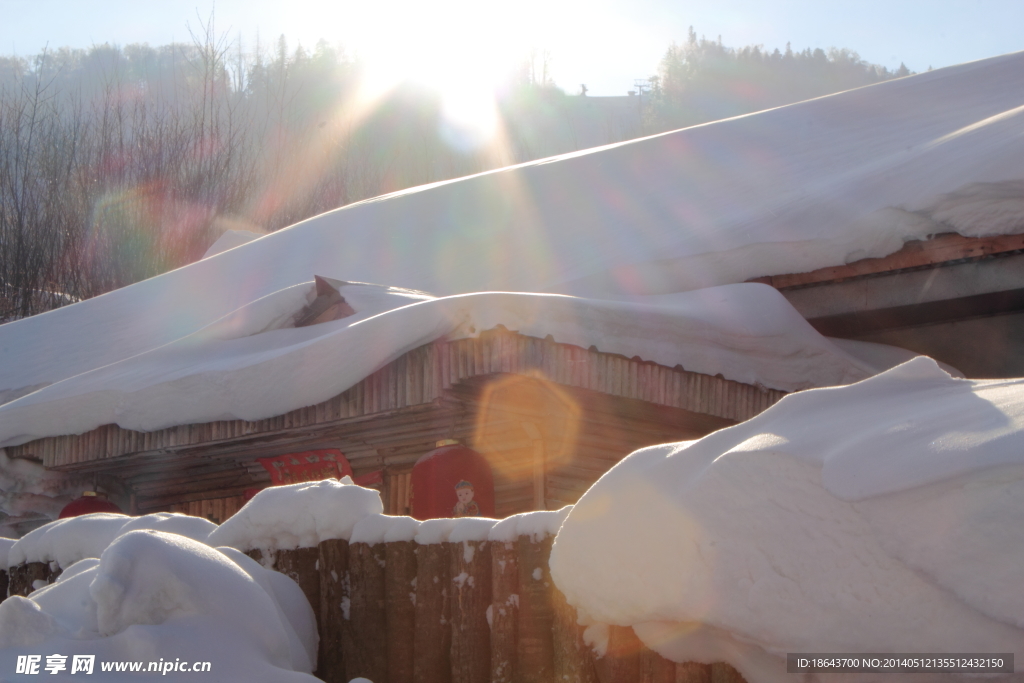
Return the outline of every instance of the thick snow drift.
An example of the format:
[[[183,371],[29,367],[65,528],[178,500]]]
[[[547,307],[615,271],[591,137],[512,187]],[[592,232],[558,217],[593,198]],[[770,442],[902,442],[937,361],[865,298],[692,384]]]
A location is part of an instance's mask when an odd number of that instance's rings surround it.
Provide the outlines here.
[[[270,487],[260,491],[239,510],[209,535],[208,544],[216,546],[228,546],[244,551],[253,549],[286,550],[304,547],[315,547],[322,541],[332,539],[349,540],[357,523],[367,515],[380,515],[384,510],[378,491],[353,485],[351,479],[346,476],[341,481],[333,480]]]
[[[30,532],[13,544],[8,553],[8,567],[28,562],[54,562],[63,569],[85,558],[99,558],[105,549],[117,538],[135,530],[151,530],[180,535],[203,543],[217,526],[206,519],[175,513],[160,512],[136,517],[112,513],[93,513],[75,517],[55,520]]]
[[[101,681],[116,674],[102,672],[103,662],[142,662],[143,674],[116,673],[117,680],[135,681],[150,680],[154,674],[145,672],[149,662],[210,662],[209,676],[217,680],[274,683],[287,681],[316,683],[310,672],[316,659],[317,639],[313,613],[295,582],[268,569],[233,549],[216,550],[184,536],[138,529],[116,539],[97,560],[90,558],[68,568],[57,583],[34,592],[30,598],[12,597],[0,604],[0,670],[14,673],[18,655],[58,654],[66,656],[64,676],[70,674],[73,655],[96,655],[93,673]],[[162,680],[195,680],[197,672],[167,673]]]
[[[406,352],[441,337],[464,338],[500,326],[540,339],[549,334],[557,341],[643,359],[742,382],[786,390],[846,383],[862,379],[887,367],[852,354],[818,334],[776,290],[765,285],[746,283],[659,297],[652,304],[594,300],[557,295],[485,293],[440,298],[354,283],[339,288],[357,315],[308,327],[275,329],[285,311],[296,312],[305,298],[305,288],[295,287],[259,301],[194,334],[148,352],[60,381],[0,407],[0,443],[17,444],[45,436],[82,433],[105,423],[145,432],[175,425],[227,419],[257,420],[330,399]]]
[[[1024,460],[1024,380],[972,381],[951,378],[929,359],[920,358],[852,386],[815,390],[790,395],[757,417],[694,442],[638,450],[606,474],[576,504],[558,533],[551,560],[552,577],[571,603],[595,622],[629,625],[652,647],[677,661],[730,659],[751,682],[794,680],[785,670],[785,652],[1014,652],[1024,657],[1024,652]]]

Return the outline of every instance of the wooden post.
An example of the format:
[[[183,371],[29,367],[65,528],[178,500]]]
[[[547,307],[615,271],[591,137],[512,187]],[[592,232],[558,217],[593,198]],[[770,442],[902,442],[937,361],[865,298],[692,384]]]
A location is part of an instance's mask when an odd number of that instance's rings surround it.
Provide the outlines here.
[[[733,667],[727,663],[717,662],[710,665],[711,679],[711,683],[747,683],[742,675]]]
[[[555,617],[553,630],[554,648],[554,673],[556,683],[598,683],[597,675],[595,671],[593,653],[583,640],[584,627],[577,624],[577,610],[568,604],[563,594],[556,588],[553,595],[554,613]]]
[[[533,510],[537,511],[546,510],[546,487],[545,483],[546,469],[546,458],[544,441],[542,434],[537,426],[531,422],[520,422],[521,427],[531,440],[533,449],[532,475],[533,483],[533,495],[534,499]]]
[[[349,619],[343,622],[343,655],[345,663],[347,680],[359,677],[367,678],[376,683],[387,683],[387,639],[385,601],[385,547],[381,542],[372,546],[365,543],[349,543]]]
[[[265,567],[273,569],[287,576],[297,583],[308,601],[313,612],[318,633],[322,633],[320,571],[320,552],[318,547],[281,550],[271,550],[252,549],[244,553]],[[324,645],[321,637],[317,661],[313,663],[315,667],[314,672],[320,672],[320,663]]]
[[[517,641],[519,610],[519,576],[516,543],[496,542],[491,541],[492,565],[491,647],[491,683],[512,683],[517,680]]]
[[[640,650],[641,644],[631,627],[613,626],[609,627],[609,637],[607,650],[605,656],[597,660],[595,664],[599,681],[603,683],[639,683],[640,677]]]
[[[520,535],[517,541],[519,584],[517,667],[519,680],[525,683],[551,683],[554,675],[553,627],[554,617],[552,598],[553,583],[549,569],[549,559],[554,538],[550,535],[535,543],[530,536]]]
[[[386,560],[384,571],[387,641],[387,683],[413,683],[414,659],[415,612],[417,596],[417,567],[414,541],[394,541],[384,543]]]
[[[41,581],[48,584],[52,573],[48,562],[29,562],[10,568],[9,581],[9,595],[19,595],[25,597],[35,590],[35,581]]]
[[[463,541],[450,544],[452,575],[452,645],[451,649],[452,683],[488,683],[490,674],[490,634],[486,614],[491,602],[491,584],[492,578],[491,555],[487,541]]]
[[[286,550],[277,550],[274,557],[273,566],[275,570],[294,580],[300,587],[310,604],[318,625],[320,624],[320,607],[321,603],[320,588],[320,573],[318,568],[319,554],[318,548],[301,548]]]
[[[413,679],[415,683],[450,683],[452,672],[450,655],[452,639],[450,595],[451,591],[451,575],[450,571],[451,551],[447,542],[416,546],[417,559],[414,654],[413,661]]]
[[[656,652],[641,644],[640,659],[640,683],[676,683],[676,664],[666,659]]]
[[[345,601],[349,599],[345,587],[348,581],[348,542],[341,539],[323,540],[319,545],[320,599],[319,646],[317,670],[320,678],[327,683],[348,683],[345,671],[342,640],[343,623],[348,615],[348,606]]]
[[[9,583],[8,573],[6,569],[0,569],[0,602],[1,602],[8,597],[8,593]]]
[[[675,683],[711,683],[711,665],[702,664],[694,662],[686,662],[675,664]]]

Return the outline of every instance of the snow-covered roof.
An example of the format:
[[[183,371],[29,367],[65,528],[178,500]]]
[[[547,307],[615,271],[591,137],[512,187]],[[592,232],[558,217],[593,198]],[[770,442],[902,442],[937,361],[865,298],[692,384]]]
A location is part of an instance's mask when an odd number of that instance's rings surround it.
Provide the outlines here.
[[[860,345],[843,348],[820,335],[770,286],[746,283],[657,298],[657,303],[642,304],[539,294],[483,293],[439,298],[359,284],[343,285],[340,290],[357,314],[308,327],[274,327],[300,308],[312,286],[310,282],[266,297],[195,333],[152,350],[54,383],[0,407],[0,445],[14,445],[47,436],[83,433],[106,423],[140,431],[227,419],[259,420],[330,399],[406,352],[441,337],[462,338],[502,326],[539,339],[551,334],[556,341],[641,359],[786,391],[853,382],[891,366],[860,358]],[[914,354],[887,347],[901,362]]]
[[[786,390],[861,379],[875,370],[797,322],[789,305],[752,285],[687,298],[677,292],[737,282],[762,275],[802,271],[896,251],[906,240],[953,229],[972,236],[1024,230],[1022,203],[1005,185],[994,201],[990,184],[1024,179],[1024,52],[910,77],[770,111],[400,192],[340,208],[177,270],[76,305],[0,326],[0,440],[14,445],[42,436],[83,432],[108,422],[139,430],[220,419],[269,417],[334,396],[407,350],[447,334],[470,335],[494,325],[611,352]],[[444,295],[438,300],[409,291],[364,288],[344,294],[359,315],[311,327],[279,329],[309,299],[313,274],[351,281],[374,282]],[[492,291],[567,293],[581,298],[495,294],[447,296]],[[689,333],[670,355],[654,353],[674,346],[658,333]]]
[[[791,681],[784,661],[786,652],[1019,652],[1024,634],[1024,530],[1024,379],[975,381],[948,377],[931,359],[919,358],[857,384],[790,394],[753,419],[693,442],[655,446],[637,451],[610,470],[578,501],[559,531],[551,558],[551,575],[568,600],[595,622],[632,626],[648,645],[675,661],[731,661],[752,683]]]

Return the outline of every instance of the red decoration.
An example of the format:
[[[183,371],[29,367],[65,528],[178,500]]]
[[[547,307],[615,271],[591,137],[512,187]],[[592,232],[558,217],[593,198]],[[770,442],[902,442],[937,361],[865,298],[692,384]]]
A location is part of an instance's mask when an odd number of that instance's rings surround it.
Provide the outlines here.
[[[412,516],[419,520],[463,516],[478,516],[493,517],[495,512],[493,475],[489,464],[481,454],[451,439],[437,442],[438,447],[419,458],[412,469]]]
[[[265,458],[259,458],[258,462],[270,473],[272,485],[278,485],[317,481],[333,478],[339,479],[346,475],[352,476],[351,466],[339,449],[320,449]]]
[[[100,512],[113,513],[122,513],[122,511],[117,505],[106,499],[105,495],[90,491],[85,491],[82,496],[71,502],[62,509],[59,515],[60,519],[80,516],[87,514]]]
[[[354,483],[363,487],[380,487],[383,483],[383,472],[380,470],[376,470],[353,478]]]

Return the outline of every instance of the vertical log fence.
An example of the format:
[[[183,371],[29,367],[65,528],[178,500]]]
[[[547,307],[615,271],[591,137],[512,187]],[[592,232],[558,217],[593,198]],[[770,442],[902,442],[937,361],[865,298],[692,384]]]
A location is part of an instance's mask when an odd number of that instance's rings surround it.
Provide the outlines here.
[[[528,533],[516,533],[516,518],[553,512],[521,515],[499,521],[481,518],[443,519],[419,522],[408,517],[370,515],[357,522],[350,539],[324,540],[317,547],[288,550],[252,550],[246,553],[264,565],[294,578],[308,599],[316,616],[320,639],[316,676],[329,683],[346,683],[359,676],[380,683],[745,683],[741,675],[728,664],[672,663],[644,646],[630,627],[610,626],[601,656],[587,643],[575,610],[555,586],[548,567],[555,531],[537,534],[535,522]],[[28,595],[35,587],[52,582],[61,573],[54,563],[32,562],[0,571],[1,595]]]

